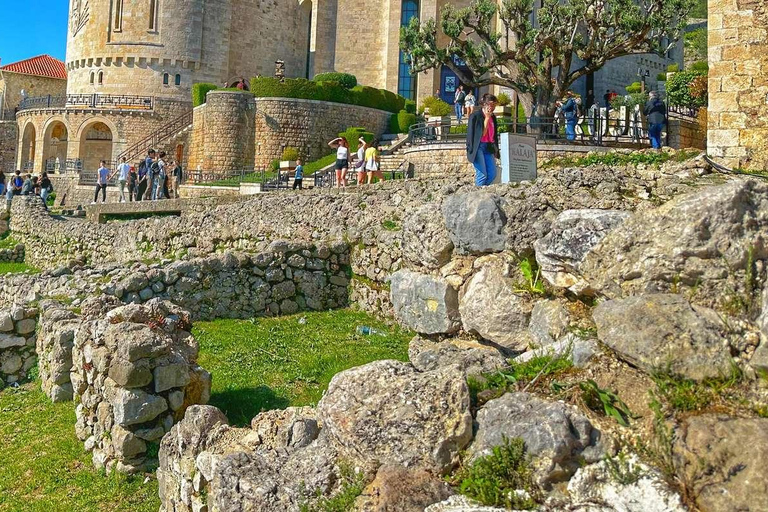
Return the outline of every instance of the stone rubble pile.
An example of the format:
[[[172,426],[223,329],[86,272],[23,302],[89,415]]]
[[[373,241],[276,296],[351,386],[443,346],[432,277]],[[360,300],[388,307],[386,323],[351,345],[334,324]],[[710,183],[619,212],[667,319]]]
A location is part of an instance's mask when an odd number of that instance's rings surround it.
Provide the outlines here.
[[[38,313],[37,309],[17,306],[0,310],[0,390],[9,384],[13,384],[23,381],[28,377],[28,373],[35,365],[37,358],[35,350],[37,317]]]
[[[125,305],[109,311],[105,317],[85,323],[77,330],[72,353],[71,383],[79,402],[76,409],[76,433],[85,444],[86,449],[92,452],[95,467],[132,473],[150,469],[156,462],[150,446],[159,444],[160,440],[184,414],[189,405],[206,403],[210,394],[211,376],[197,364],[198,345],[191,332],[190,314],[172,303],[154,299],[143,305]]]

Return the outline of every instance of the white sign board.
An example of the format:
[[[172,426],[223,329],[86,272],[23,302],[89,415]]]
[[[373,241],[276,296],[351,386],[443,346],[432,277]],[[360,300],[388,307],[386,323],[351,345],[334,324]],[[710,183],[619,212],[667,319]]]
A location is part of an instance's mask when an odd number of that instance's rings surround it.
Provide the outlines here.
[[[534,181],[537,177],[537,162],[536,137],[525,136],[508,133],[500,133],[501,173],[501,182],[505,183],[527,181]]]

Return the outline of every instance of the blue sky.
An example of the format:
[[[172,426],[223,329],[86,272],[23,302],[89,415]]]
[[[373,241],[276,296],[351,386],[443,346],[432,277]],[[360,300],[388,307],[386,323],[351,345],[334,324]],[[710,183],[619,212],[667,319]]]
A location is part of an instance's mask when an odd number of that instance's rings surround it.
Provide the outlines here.
[[[63,61],[65,57],[68,8],[69,4],[68,0],[24,0],[20,1],[0,0],[0,61],[4,65],[41,54],[48,54]]]

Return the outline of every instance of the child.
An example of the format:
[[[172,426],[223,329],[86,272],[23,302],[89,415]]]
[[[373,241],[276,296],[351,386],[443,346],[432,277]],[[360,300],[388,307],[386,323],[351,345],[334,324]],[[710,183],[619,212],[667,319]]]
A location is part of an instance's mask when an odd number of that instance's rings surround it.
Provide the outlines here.
[[[295,171],[295,175],[294,180],[293,187],[294,191],[297,188],[303,191],[303,171],[302,160],[298,158],[297,165]]]

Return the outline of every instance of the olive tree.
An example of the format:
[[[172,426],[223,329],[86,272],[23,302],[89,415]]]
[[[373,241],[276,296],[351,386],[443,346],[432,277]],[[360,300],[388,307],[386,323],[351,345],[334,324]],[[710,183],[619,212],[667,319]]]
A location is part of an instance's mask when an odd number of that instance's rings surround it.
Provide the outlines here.
[[[448,3],[441,11],[439,21],[411,19],[409,24],[401,29],[401,46],[413,74],[445,65],[453,70],[462,82],[472,87],[491,85],[505,86],[517,91],[527,113],[535,107],[538,116],[552,116],[557,101],[575,81],[598,70],[612,59],[633,54],[664,53],[671,49],[684,31],[686,20],[695,0],[473,0],[468,7],[460,8]],[[466,63],[469,73],[457,65],[454,56]]]

